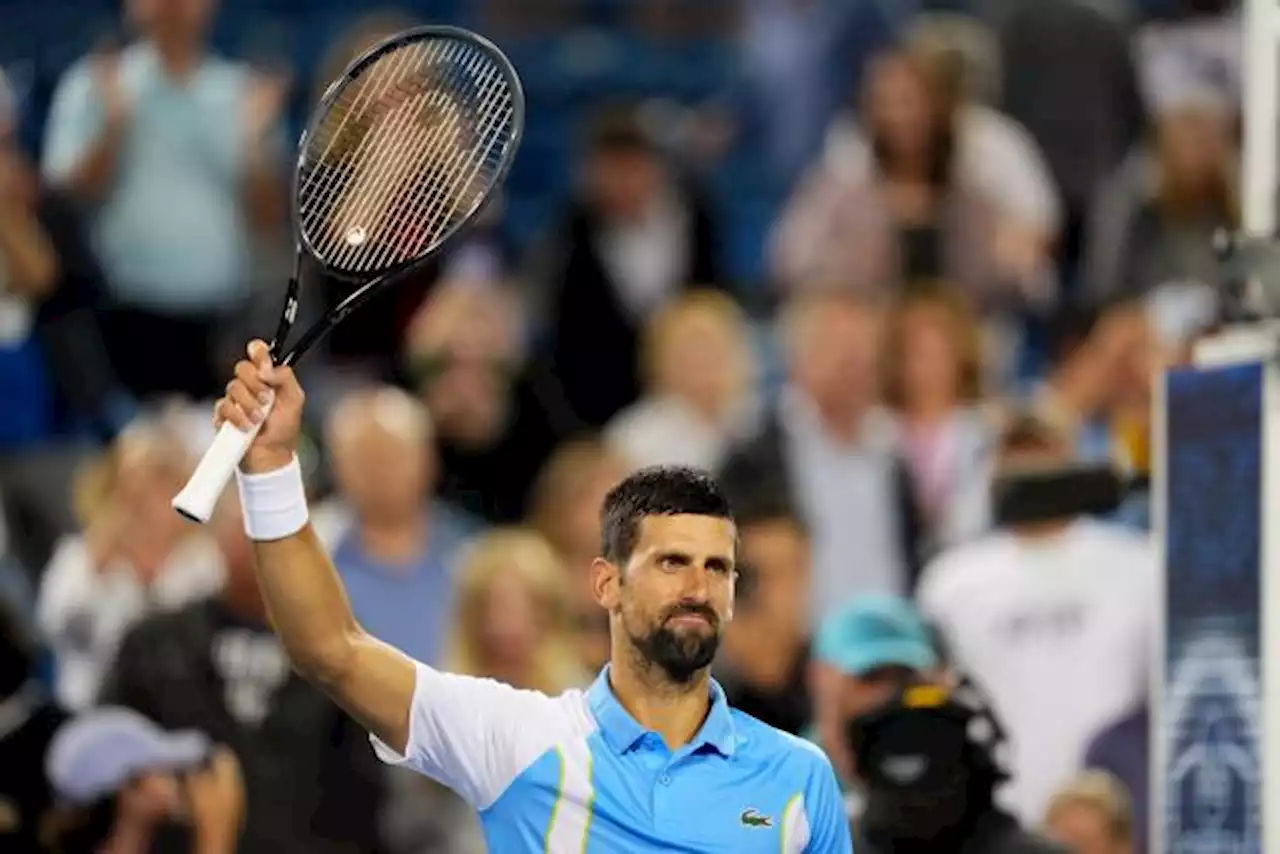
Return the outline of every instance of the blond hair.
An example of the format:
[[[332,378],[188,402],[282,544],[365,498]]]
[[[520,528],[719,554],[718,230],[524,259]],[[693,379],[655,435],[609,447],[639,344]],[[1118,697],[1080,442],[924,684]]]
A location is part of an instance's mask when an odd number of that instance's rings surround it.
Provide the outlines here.
[[[720,291],[708,289],[696,289],[682,294],[659,309],[646,326],[641,340],[641,369],[646,381],[653,386],[662,386],[664,379],[662,375],[663,355],[671,347],[680,332],[682,321],[695,318],[708,320],[723,333],[733,352],[730,370],[732,377],[731,387],[739,393],[746,390],[754,380],[754,365],[749,337],[749,324],[745,313],[734,299]]]
[[[1112,837],[1118,840],[1129,840],[1133,838],[1134,821],[1131,797],[1123,783],[1112,774],[1099,770],[1090,770],[1079,775],[1058,790],[1051,799],[1045,813],[1045,823],[1051,822],[1054,816],[1063,810],[1074,806],[1093,809],[1102,816]]]
[[[585,681],[575,651],[567,581],[564,568],[553,547],[538,532],[522,527],[496,528],[480,536],[467,551],[456,578],[456,604],[453,623],[446,644],[445,661],[450,672],[481,676],[487,675],[487,666],[478,640],[480,623],[485,619],[485,601],[498,578],[517,578],[532,598],[542,623],[542,633],[532,657],[533,671],[527,684],[517,686],[555,694]]]
[[[72,508],[80,528],[88,528],[101,511],[109,507],[126,467],[141,464],[177,479],[185,478],[193,469],[194,461],[187,446],[177,433],[174,424],[159,418],[135,422],[125,429],[104,452],[80,466],[74,476],[72,486]]]

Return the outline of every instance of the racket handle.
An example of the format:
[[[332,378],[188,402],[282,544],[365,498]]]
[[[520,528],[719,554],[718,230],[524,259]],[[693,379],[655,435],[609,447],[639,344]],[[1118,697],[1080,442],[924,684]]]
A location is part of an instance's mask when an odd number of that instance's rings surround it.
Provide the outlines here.
[[[172,501],[172,506],[179,514],[192,521],[202,524],[208,521],[225,489],[233,477],[236,469],[261,428],[261,422],[245,432],[228,422],[222,425],[185,486]]]

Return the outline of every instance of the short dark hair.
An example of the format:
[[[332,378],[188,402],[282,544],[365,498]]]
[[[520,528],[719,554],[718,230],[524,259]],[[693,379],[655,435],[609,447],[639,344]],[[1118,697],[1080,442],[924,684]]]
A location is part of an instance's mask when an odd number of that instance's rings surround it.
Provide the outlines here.
[[[689,514],[734,519],[727,499],[711,474],[703,470],[684,466],[651,466],[637,470],[613,487],[605,497],[601,509],[602,555],[612,563],[622,563],[629,558],[638,540],[640,521],[649,516]]]

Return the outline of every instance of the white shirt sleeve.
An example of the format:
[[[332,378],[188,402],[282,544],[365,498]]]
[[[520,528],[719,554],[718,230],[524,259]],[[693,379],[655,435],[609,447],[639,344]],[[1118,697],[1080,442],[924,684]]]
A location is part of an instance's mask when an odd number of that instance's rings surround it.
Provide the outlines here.
[[[514,780],[552,746],[568,740],[586,737],[595,727],[582,692],[573,690],[554,698],[535,691],[520,690],[497,681],[441,672],[418,662],[408,742],[403,756],[376,737],[371,737],[378,757],[389,764],[410,767],[455,791],[471,806],[479,811],[491,806]]]

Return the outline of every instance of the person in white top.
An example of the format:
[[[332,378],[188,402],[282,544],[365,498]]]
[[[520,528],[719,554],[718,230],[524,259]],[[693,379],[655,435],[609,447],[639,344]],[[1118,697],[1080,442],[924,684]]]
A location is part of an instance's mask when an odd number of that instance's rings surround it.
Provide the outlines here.
[[[55,688],[59,700],[69,709],[82,710],[95,704],[100,684],[126,631],[149,612],[176,608],[220,590],[224,576],[223,558],[214,538],[193,531],[169,508],[169,498],[193,468],[184,444],[162,426],[148,423],[131,425],[98,465],[83,471],[76,488],[84,532],[60,540],[42,578],[37,603],[37,624],[52,646],[58,666]]]
[[[1013,778],[1000,794],[1007,805],[1025,821],[1039,821],[1055,790],[1079,772],[1088,743],[1099,730],[1145,698],[1153,633],[1156,557],[1146,536],[1084,517],[1069,517],[1004,529],[944,553],[925,569],[917,593],[921,611],[936,625],[954,665],[986,690],[1011,739]],[[1020,415],[1003,436],[998,466],[1001,473],[1066,465],[1072,457],[1068,438],[1040,419]]]

